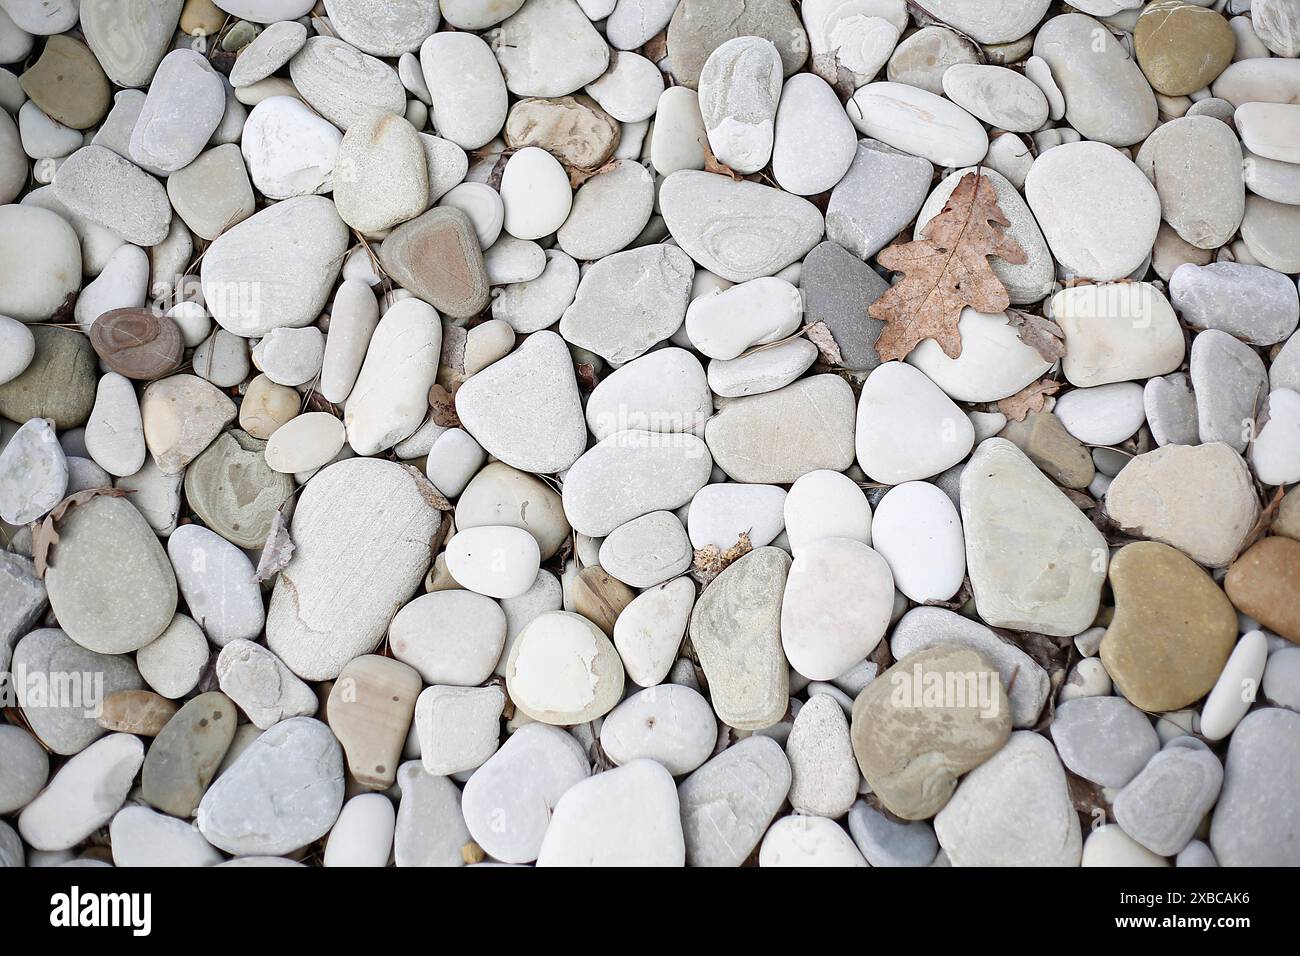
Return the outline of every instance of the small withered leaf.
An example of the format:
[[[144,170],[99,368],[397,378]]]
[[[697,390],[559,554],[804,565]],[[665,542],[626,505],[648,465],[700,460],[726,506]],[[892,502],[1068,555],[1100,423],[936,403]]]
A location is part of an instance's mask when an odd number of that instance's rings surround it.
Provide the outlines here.
[[[1056,322],[1045,317],[1014,309],[1007,309],[1008,325],[1017,330],[1018,339],[1037,351],[1044,361],[1053,362],[1065,356],[1066,350],[1063,330]]]
[[[130,490],[107,487],[85,489],[63,499],[38,523],[32,526],[32,556],[36,576],[42,580],[49,565],[50,550],[59,540],[57,525],[71,508],[86,503],[99,496],[112,497],[124,497],[133,492]]]
[[[926,225],[919,240],[891,245],[877,254],[877,261],[886,268],[905,275],[869,307],[868,314],[887,323],[876,344],[877,353],[884,362],[904,359],[923,339],[934,339],[950,359],[959,357],[962,349],[958,325],[964,307],[987,313],[1003,312],[1010,304],[1008,292],[989,264],[989,256],[997,256],[1009,263],[1022,264],[1028,260],[1024,248],[1003,230],[1011,223],[997,204],[995,188],[987,176],[973,171],[963,177],[940,213]]]
[[[1030,412],[1043,412],[1048,398],[1060,390],[1061,383],[1045,378],[1032,383],[1017,393],[998,402],[998,409],[1010,420],[1018,422],[1023,421]]]

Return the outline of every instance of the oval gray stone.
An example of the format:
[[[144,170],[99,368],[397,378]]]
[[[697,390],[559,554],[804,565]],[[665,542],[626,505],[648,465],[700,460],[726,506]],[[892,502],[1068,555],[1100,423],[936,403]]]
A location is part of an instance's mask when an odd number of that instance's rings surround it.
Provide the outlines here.
[[[1160,856],[1173,856],[1185,848],[1218,798],[1223,779],[1223,768],[1217,756],[1204,746],[1180,746],[1175,742],[1153,757],[1143,770],[1119,792],[1112,803],[1115,819],[1127,835]]]
[[[162,242],[167,236],[172,216],[172,210],[164,187],[157,179],[117,153],[102,146],[90,145],[77,150],[59,166],[54,183],[55,195],[69,210],[139,246],[150,247]]]
[[[341,748],[326,724],[309,717],[296,717],[279,723],[258,737],[221,775],[205,793],[196,813],[198,829],[211,844],[234,855],[279,855],[304,846],[327,834],[341,811],[345,788]]]
[[[732,283],[774,274],[802,257],[822,239],[824,221],[816,206],[804,199],[764,185],[697,170],[679,170],[665,179],[658,194],[664,220],[672,237],[699,264]]]
[[[1074,773],[1104,787],[1125,787],[1159,750],[1160,742],[1150,718],[1123,698],[1116,696],[1095,696],[1067,700],[1058,707],[1051,725],[1051,737],[1064,764]]]
[[[96,720],[104,699],[118,691],[143,689],[144,683],[132,660],[126,656],[95,653],[77,645],[60,629],[38,629],[20,640],[14,649],[12,663],[12,687],[20,694],[19,702],[29,727],[47,748],[58,754],[69,755],[79,752],[107,732]]]
[[[673,510],[688,502],[695,493],[708,482],[713,462],[705,443],[693,435],[678,433],[664,434],[638,430],[625,430],[609,435],[578,458],[565,476],[562,498],[566,515],[575,530],[593,537],[602,537],[633,518],[659,510]]]
[[[1232,733],[1228,750],[1223,787],[1211,822],[1210,843],[1220,864],[1226,866],[1300,866],[1300,804],[1293,796],[1300,791],[1300,714],[1281,708],[1262,708],[1246,716]]]
[[[1144,139],[1156,127],[1158,110],[1155,95],[1137,64],[1103,24],[1088,16],[1072,13],[1051,18],[1038,30],[1032,52],[1046,61],[1067,103],[1065,118],[1084,138],[1118,147],[1129,146]]]
[[[66,634],[84,647],[103,654],[121,654],[136,650],[157,638],[170,623],[177,607],[177,586],[172,567],[156,536],[139,511],[123,498],[100,496],[69,509],[59,527],[59,539],[52,551],[52,561],[44,578],[51,606]]]
[[[207,249],[200,269],[205,302],[214,319],[226,330],[243,337],[260,337],[277,328],[300,328],[316,320],[326,302],[350,241],[349,230],[339,217],[332,201],[322,196],[297,196],[271,205],[223,233]]]
[[[789,484],[808,472],[821,469],[842,471],[854,463],[854,429],[856,412],[852,390],[840,376],[825,374],[804,379],[775,391],[736,399],[726,404],[708,423],[704,435],[715,461],[734,481],[769,484]]]
[[[375,109],[403,115],[406,105],[405,91],[396,71],[380,60],[364,53],[347,43],[329,36],[312,36],[289,62],[289,73],[293,85],[305,101],[333,124],[346,131],[351,124]]]

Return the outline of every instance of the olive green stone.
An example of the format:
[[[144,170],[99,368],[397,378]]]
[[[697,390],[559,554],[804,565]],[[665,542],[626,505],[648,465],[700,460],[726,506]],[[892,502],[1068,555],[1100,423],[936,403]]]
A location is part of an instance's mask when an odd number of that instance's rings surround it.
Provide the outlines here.
[[[95,56],[87,46],[64,33],[48,37],[41,57],[19,77],[22,89],[39,108],[55,120],[76,129],[85,129],[95,125],[107,115],[111,102],[109,81]]]
[[[292,475],[276,473],[266,463],[264,452],[267,442],[252,437],[242,430],[232,429],[221,434],[187,468],[184,481],[185,496],[192,509],[210,529],[242,548],[260,548],[265,544],[276,511],[294,489]]]
[[[1023,451],[1027,457],[1055,482],[1065,487],[1079,489],[1087,487],[1095,477],[1095,466],[1088,448],[1066,430],[1064,426],[1053,413],[1045,412],[1030,412],[1022,422],[1009,422],[1001,433],[1001,437],[1008,439]]]
[[[218,692],[200,694],[188,702],[167,722],[150,747],[142,768],[142,797],[156,809],[187,820],[198,806],[232,742],[237,724],[237,710],[228,697]]]
[[[1126,545],[1111,560],[1109,573],[1116,609],[1100,646],[1100,657],[1115,685],[1132,704],[1149,712],[1163,712],[1187,707],[1211,691],[1237,639],[1237,616],[1225,593],[1199,565],[1173,547],[1152,540]]]
[[[996,668],[978,651],[952,643],[936,645],[903,658],[865,688],[857,698],[852,709],[851,738],[857,762],[873,791],[889,811],[906,820],[929,819],[946,805],[961,776],[997,753],[1011,736],[1011,709]]]
[[[1180,0],[1160,0],[1147,6],[1138,19],[1133,35],[1138,64],[1152,86],[1157,92],[1170,96],[1183,96],[1209,86],[1231,62],[1236,48],[1235,37],[1225,18],[1209,8]]]
[[[35,417],[51,419],[59,432],[85,424],[94,405],[97,381],[97,358],[88,338],[78,332],[50,326],[30,325],[29,329],[35,340],[35,354],[27,369],[17,377],[0,387],[0,417],[21,423]]]

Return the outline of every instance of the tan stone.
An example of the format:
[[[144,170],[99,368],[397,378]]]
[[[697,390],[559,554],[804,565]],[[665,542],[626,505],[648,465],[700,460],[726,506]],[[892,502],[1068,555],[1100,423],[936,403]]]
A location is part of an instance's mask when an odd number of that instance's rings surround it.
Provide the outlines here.
[[[393,784],[422,683],[418,672],[400,661],[377,655],[363,655],[352,660],[343,668],[331,689],[326,707],[327,722],[344,749],[349,771],[358,784],[372,790],[385,790]]]
[[[200,36],[204,37],[215,36],[220,30],[226,19],[226,14],[210,0],[186,0],[180,16],[179,26],[182,32],[190,36]]]
[[[297,415],[301,405],[300,395],[293,389],[276,384],[263,374],[255,377],[248,385],[239,410],[239,426],[256,439],[267,440],[280,427]]]
[[[612,156],[620,140],[621,125],[588,96],[578,95],[553,98],[529,98],[518,101],[509,112],[504,129],[504,136],[508,146],[516,150],[531,146],[543,148],[570,170],[592,172],[604,165]]]
[[[1030,412],[1022,422],[1009,422],[1000,435],[1017,445],[1035,465],[1057,483],[1065,487],[1080,489],[1089,486],[1095,475],[1095,468],[1089,449],[1068,432],[1058,418],[1050,412]]]
[[[1295,643],[1300,643],[1300,541],[1276,535],[1262,539],[1247,550],[1230,566],[1224,582],[1228,597],[1238,610],[1251,617],[1270,630]]]
[[[179,473],[201,452],[206,448],[236,415],[234,403],[212,384],[194,375],[180,374],[153,382],[145,391],[140,405],[146,443],[160,470],[169,474]]]
[[[452,318],[467,318],[476,315],[489,304],[489,287],[482,254],[473,225],[466,214],[454,207],[443,206],[434,208],[394,229],[380,246],[379,257],[383,268],[397,283]]]
[[[851,737],[857,762],[873,791],[891,812],[909,821],[930,818],[947,804],[961,776],[994,755],[1007,741],[1011,732],[1011,709],[996,668],[978,651],[955,644],[939,644],[903,658],[859,693],[852,710]]]
[[[1225,443],[1215,442],[1196,446],[1168,445],[1134,457],[1122,470],[1107,489],[1105,510],[1125,531],[1174,546],[1207,567],[1227,566],[1259,516],[1259,507],[1249,469],[1239,454]]]
[[[620,581],[612,577],[598,565],[582,569],[573,583],[573,598],[575,612],[596,624],[607,636],[612,636],[615,622],[620,613],[636,596],[636,592]]]
[[[151,691],[143,690],[126,690],[110,694],[105,698],[97,721],[100,726],[110,731],[130,733],[148,737],[156,737],[178,709],[178,704]]]
[[[65,34],[57,34],[48,38],[40,58],[21,75],[20,84],[31,100],[53,119],[76,129],[86,129],[100,122],[107,114],[111,104],[109,81],[94,55],[87,46]]]
[[[1138,64],[1156,92],[1171,96],[1182,96],[1207,87],[1231,63],[1236,47],[1235,35],[1222,15],[1206,7],[1180,0],[1161,0],[1148,5],[1137,20],[1133,36]]]
[[[1100,657],[1113,681],[1127,699],[1141,709],[1153,712],[1176,710],[1194,703],[1212,689],[1237,639],[1237,617],[1228,599],[1213,580],[1189,558],[1167,544],[1146,540],[1125,546],[1112,559],[1109,572],[1116,605],[1114,615],[1100,646]]]
[[[1292,488],[1283,498],[1271,526],[1271,531],[1275,534],[1284,535],[1293,539],[1300,540],[1300,486]]]

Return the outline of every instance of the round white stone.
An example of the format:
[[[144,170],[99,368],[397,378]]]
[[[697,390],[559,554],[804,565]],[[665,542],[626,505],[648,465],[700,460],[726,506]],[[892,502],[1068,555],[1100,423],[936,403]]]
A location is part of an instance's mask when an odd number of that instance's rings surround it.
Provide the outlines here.
[[[857,412],[855,444],[858,462],[871,480],[891,484],[931,477],[958,463],[967,456],[974,444],[974,431],[970,419],[917,367],[900,362],[887,362],[872,371],[863,386]]]
[[[346,434],[343,424],[337,417],[325,412],[311,412],[297,416],[276,430],[268,441],[264,453],[268,466],[274,471],[290,474],[315,470],[334,460],[345,444]]]
[[[1154,187],[1128,157],[1104,143],[1084,141],[1064,144],[1039,155],[1026,179],[1025,196],[1057,261],[1072,275],[1103,281],[1126,277],[1141,265],[1151,251],[1160,223],[1160,201]]]
[[[568,176],[560,164],[549,152],[531,145],[520,150],[508,159],[501,179],[500,194],[504,207],[504,225],[506,232],[519,239],[538,239],[554,233],[568,217],[573,202]]]
[[[881,554],[889,565],[895,585],[906,597],[919,604],[949,600],[960,587],[965,574],[965,550],[961,524],[957,511],[950,498],[934,484],[918,481],[910,481],[895,486],[880,500],[873,515],[872,530],[872,547]]]
[[[397,659],[416,669],[426,684],[474,686],[486,680],[501,657],[506,635],[506,617],[501,606],[488,597],[469,591],[452,589],[424,594],[407,603],[394,617],[388,629],[390,648]]]
[[[889,565],[879,553],[857,540],[832,536],[805,544],[795,557],[787,579],[781,609],[781,635],[784,652],[792,667],[810,680],[831,680],[870,654],[882,638],[889,623],[894,603],[894,585]]]
[[[1135,382],[1117,382],[1089,388],[1077,388],[1058,397],[1053,412],[1071,434],[1086,445],[1117,445],[1132,436],[1145,421],[1145,411],[1142,386]]]
[[[396,817],[392,802],[386,795],[378,793],[365,793],[353,797],[344,804],[330,832],[323,856],[323,867],[383,867],[387,865],[392,848]]]
[[[962,351],[958,358],[950,359],[934,339],[925,340],[907,356],[907,361],[921,370],[953,400],[968,402],[993,402],[1013,395],[1047,371],[1052,365],[1032,347],[1021,340],[1004,313],[981,313],[966,307],[961,313],[958,328],[962,341]]]
[[[655,760],[676,777],[691,772],[708,760],[717,741],[718,725],[711,705],[701,694],[691,688],[672,684],[662,684],[634,693],[603,718],[599,740],[603,751],[618,765],[644,758]]]
[[[733,359],[754,345],[774,342],[797,331],[802,318],[802,298],[800,290],[784,279],[776,277],[761,277],[697,297],[689,305],[686,315],[686,331],[695,348],[711,358]]]
[[[529,589],[536,577],[540,563],[540,552],[536,539],[524,529],[505,526],[485,526],[460,531],[447,543],[446,558],[448,572],[461,585],[474,592],[496,598],[517,597]]]
[[[827,470],[816,470],[803,475],[792,484],[784,504],[784,520],[786,535],[793,554],[797,556],[803,548],[823,538],[838,537],[849,538],[870,546],[872,539],[872,510],[861,488],[850,478],[843,474]]]

